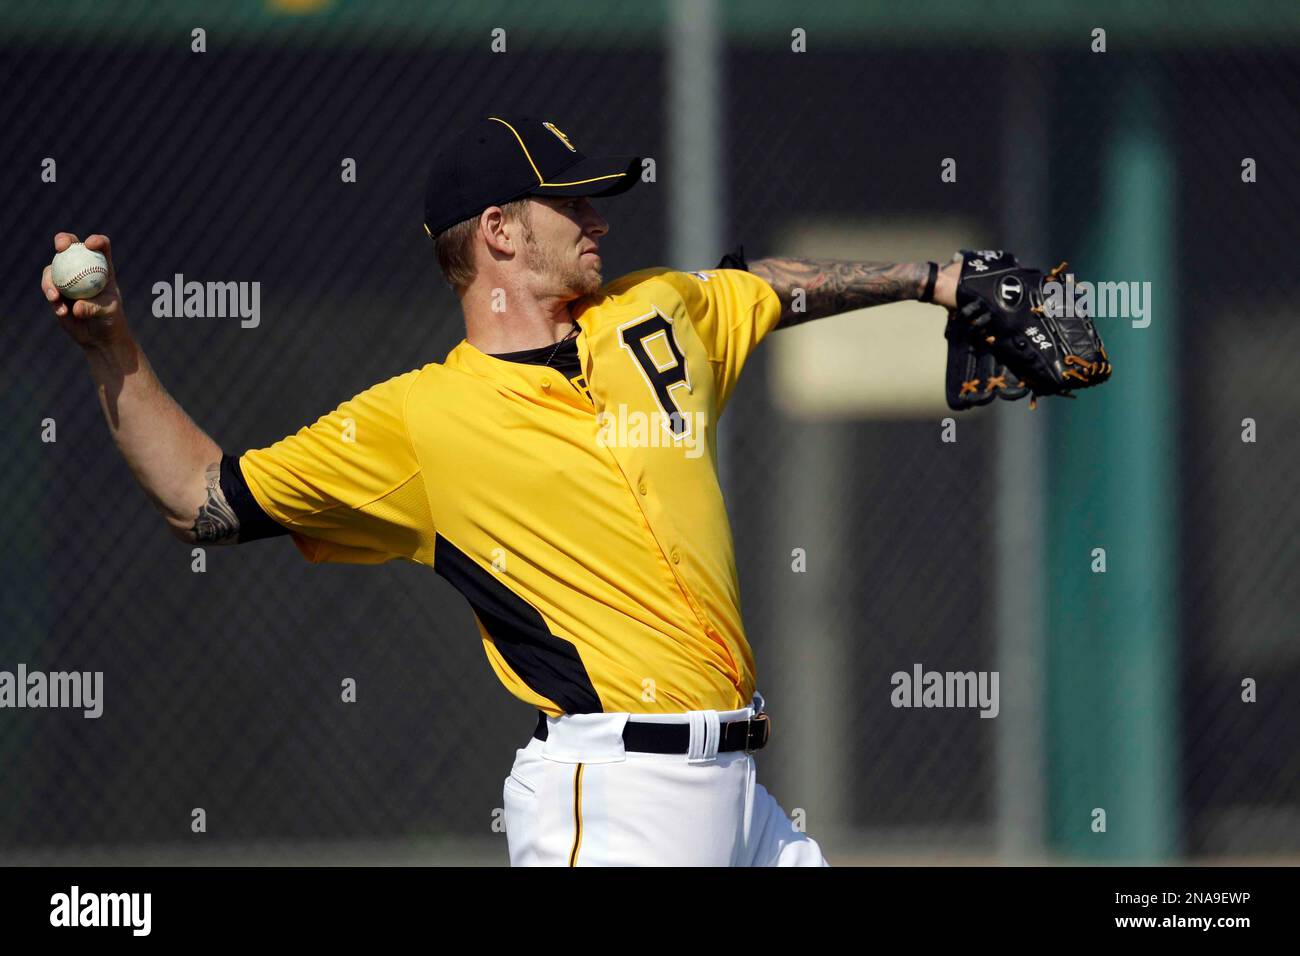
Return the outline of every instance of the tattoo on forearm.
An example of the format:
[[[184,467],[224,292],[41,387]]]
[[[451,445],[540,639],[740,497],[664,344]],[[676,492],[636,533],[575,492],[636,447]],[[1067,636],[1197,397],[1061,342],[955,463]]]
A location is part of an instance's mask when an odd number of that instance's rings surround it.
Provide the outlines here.
[[[238,518],[226,499],[220,485],[220,473],[221,465],[219,461],[208,466],[205,472],[207,500],[198,510],[192,532],[197,543],[213,544],[235,543],[240,528]]]
[[[875,263],[781,257],[757,260],[749,265],[749,271],[768,282],[782,301],[782,317],[776,328],[790,327],[810,320],[877,305],[918,298],[929,275],[926,263]],[[802,297],[795,293],[802,289]]]

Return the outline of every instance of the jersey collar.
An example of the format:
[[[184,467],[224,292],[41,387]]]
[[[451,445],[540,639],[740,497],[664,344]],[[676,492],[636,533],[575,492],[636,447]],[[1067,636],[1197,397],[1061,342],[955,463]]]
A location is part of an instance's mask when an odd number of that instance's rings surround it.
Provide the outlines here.
[[[444,362],[445,367],[467,373],[490,381],[518,394],[534,398],[553,399],[563,404],[590,407],[563,373],[554,367],[517,362],[494,357],[481,351],[466,340],[462,340],[447,356]],[[589,354],[586,348],[585,335],[580,334],[577,340],[580,362],[585,376],[589,368]]]

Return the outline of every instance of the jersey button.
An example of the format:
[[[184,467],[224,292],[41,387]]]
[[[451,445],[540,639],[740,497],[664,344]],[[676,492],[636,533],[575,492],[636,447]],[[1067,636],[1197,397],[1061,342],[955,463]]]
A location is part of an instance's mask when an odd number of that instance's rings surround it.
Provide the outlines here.
[[[542,378],[540,383],[542,388],[548,391],[551,385],[549,378]]]
[[[680,564],[680,557],[679,552],[674,548],[671,553],[671,559],[674,564]]]
[[[644,482],[641,482],[638,486],[638,490],[641,495],[644,496],[647,494],[647,488]]]

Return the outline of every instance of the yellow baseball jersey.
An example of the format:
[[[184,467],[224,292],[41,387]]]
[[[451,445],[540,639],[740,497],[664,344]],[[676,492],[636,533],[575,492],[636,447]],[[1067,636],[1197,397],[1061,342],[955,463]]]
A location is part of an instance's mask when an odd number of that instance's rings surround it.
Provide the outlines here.
[[[510,692],[549,714],[601,712],[659,713],[747,707],[755,687],[755,663],[743,628],[732,537],[716,470],[716,425],[749,355],[780,318],[780,301],[767,283],[745,271],[722,269],[695,274],[653,268],[625,276],[573,304],[581,372],[570,380],[553,368],[495,358],[463,341],[439,362],[377,384],[290,437],[240,458],[241,470],[261,508],[285,527],[308,560],[372,563],[403,557],[431,567],[469,599],[491,666]]]

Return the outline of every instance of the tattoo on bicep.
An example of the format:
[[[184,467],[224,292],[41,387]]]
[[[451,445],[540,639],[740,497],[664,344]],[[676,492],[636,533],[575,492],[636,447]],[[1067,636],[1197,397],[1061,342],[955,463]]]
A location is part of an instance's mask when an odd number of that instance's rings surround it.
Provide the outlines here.
[[[782,317],[776,328],[785,328],[814,319],[877,305],[918,298],[928,276],[927,265],[915,263],[875,263],[781,257],[762,259],[750,264],[749,271],[768,281],[782,302]]]
[[[199,543],[221,544],[236,543],[239,529],[239,522],[238,518],[226,499],[220,484],[220,461],[208,466],[205,472],[207,500],[198,509],[192,531],[195,541]]]

